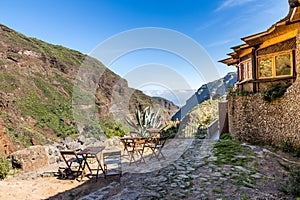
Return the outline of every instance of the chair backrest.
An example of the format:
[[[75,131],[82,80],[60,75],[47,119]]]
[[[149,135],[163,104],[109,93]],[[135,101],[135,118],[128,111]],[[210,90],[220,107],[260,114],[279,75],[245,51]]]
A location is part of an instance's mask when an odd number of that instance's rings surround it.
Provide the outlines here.
[[[69,164],[67,163],[75,161],[79,161],[81,159],[79,159],[77,154],[75,150],[61,150],[60,153],[62,156],[64,160],[67,164],[68,166]],[[70,159],[67,159],[68,156]]]
[[[160,148],[162,148],[167,140],[169,138],[167,137],[154,137],[151,139],[151,143],[155,145],[155,147]]]
[[[104,166],[105,164],[107,168],[107,165],[116,164],[121,165],[121,150],[117,150],[113,151],[103,152],[103,160]]]
[[[60,153],[64,155],[77,155],[76,151],[74,150],[61,150]]]
[[[106,152],[103,152],[103,157],[114,157],[121,156],[121,151],[110,151]]]
[[[135,144],[134,139],[132,138],[121,138],[121,141],[126,149],[129,150],[130,148],[134,148]]]

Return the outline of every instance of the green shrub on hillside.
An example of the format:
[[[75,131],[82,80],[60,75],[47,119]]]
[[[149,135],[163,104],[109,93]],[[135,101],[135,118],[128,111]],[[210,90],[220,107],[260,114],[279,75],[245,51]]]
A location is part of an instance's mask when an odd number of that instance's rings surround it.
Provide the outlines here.
[[[218,102],[219,102],[223,99],[221,98],[213,100],[208,100],[203,102],[195,108],[195,113],[197,117],[197,122],[199,126],[207,127],[210,124],[216,119],[218,118]]]
[[[122,124],[117,122],[116,122],[109,117],[103,117],[105,118],[101,118],[99,123],[97,124],[85,126],[83,130],[85,135],[89,137],[93,137],[97,138],[102,135],[103,137],[103,135],[109,138],[115,136],[123,137],[121,136],[123,136],[130,131],[130,129]]]
[[[167,137],[175,136],[178,133],[179,125],[176,124],[176,123],[172,121],[173,122],[169,122],[171,123],[161,131],[161,135]]]
[[[254,93],[246,90],[241,90],[232,86],[231,86],[229,87],[228,88],[229,93],[228,91],[228,93],[229,95],[234,97],[235,96],[248,96]]]
[[[9,161],[5,158],[4,157],[0,157],[0,179],[4,179],[8,174],[9,172],[9,168],[10,164],[9,166]]]
[[[130,131],[130,129],[122,124],[117,122],[113,120],[110,120],[106,118],[104,119],[102,119],[100,124],[102,129],[103,130],[105,135],[109,138],[115,136],[121,137],[123,136]]]
[[[102,134],[104,134],[103,130],[98,126],[96,125],[88,125],[83,128],[83,132],[86,137],[93,137],[97,138]]]
[[[116,123],[112,123],[111,126],[107,127],[105,127],[104,131],[105,135],[109,138],[115,136],[121,137],[125,135],[129,130],[128,128],[128,130],[121,125]]]
[[[0,90],[6,92],[11,92],[18,88],[19,83],[20,84],[17,78],[17,77],[10,73],[5,72],[1,72],[0,77],[1,86],[0,84]]]
[[[268,101],[266,102],[271,102],[271,101],[276,99],[282,96],[283,96],[287,89],[287,88],[292,84],[288,83],[285,85],[277,84],[273,84],[268,87],[267,89],[262,92],[262,96],[263,100]]]
[[[249,91],[243,90],[237,91],[239,90],[233,91],[235,90],[230,90],[229,94],[232,96],[248,96],[252,94],[253,94],[253,93]]]
[[[60,102],[64,102],[57,105],[54,105],[41,100],[37,94],[32,93],[27,97],[19,100],[18,103],[21,109],[21,113],[23,117],[29,116],[38,121],[37,126],[40,128],[46,127],[50,127],[56,134],[59,137],[65,138],[66,137],[73,134],[76,134],[77,132],[76,126],[72,122],[73,117],[72,114],[72,106],[62,100],[57,101]]]

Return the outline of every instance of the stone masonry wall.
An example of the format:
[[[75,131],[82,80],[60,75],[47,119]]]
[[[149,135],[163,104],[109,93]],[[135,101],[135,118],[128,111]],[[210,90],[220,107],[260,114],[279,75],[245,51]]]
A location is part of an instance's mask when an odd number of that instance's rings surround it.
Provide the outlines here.
[[[229,128],[229,132],[236,138],[245,141],[259,143],[269,144],[281,147],[284,145],[288,145],[296,148],[300,148],[300,78],[298,75],[296,81],[288,89],[284,96],[269,103],[264,101],[259,93],[247,96],[228,96]],[[297,74],[300,74],[300,34],[298,33],[296,40],[297,45],[296,52],[296,70]]]
[[[234,137],[244,141],[259,143],[270,144],[280,147],[286,144],[300,148],[300,84],[298,82],[289,88],[284,97],[281,98],[270,103],[264,101],[259,93],[258,94],[247,96],[241,96],[229,97],[229,125],[230,129],[229,131]],[[294,89],[297,84],[298,91]]]

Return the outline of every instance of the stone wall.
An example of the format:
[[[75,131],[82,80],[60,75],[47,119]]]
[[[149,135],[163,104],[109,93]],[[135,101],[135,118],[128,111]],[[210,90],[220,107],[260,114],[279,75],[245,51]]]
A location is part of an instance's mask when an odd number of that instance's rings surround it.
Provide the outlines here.
[[[280,98],[269,103],[263,100],[260,93],[247,96],[228,96],[229,131],[234,137],[244,141],[259,143],[269,144],[280,147],[287,145],[296,148],[300,148],[300,76],[297,75],[296,81],[288,88],[286,93]],[[296,72],[300,75],[300,32],[299,29],[296,39]]]
[[[300,31],[299,29],[296,37],[296,51],[295,55],[296,53],[295,57],[296,67],[297,79],[299,82],[300,76],[298,75],[300,72]]]
[[[289,145],[292,147],[300,148],[300,81],[298,80],[291,86],[290,86],[284,96],[269,103],[264,101],[259,93],[247,96],[228,96],[229,120],[229,131],[234,137],[244,141],[259,143],[269,144],[280,147],[284,145]]]

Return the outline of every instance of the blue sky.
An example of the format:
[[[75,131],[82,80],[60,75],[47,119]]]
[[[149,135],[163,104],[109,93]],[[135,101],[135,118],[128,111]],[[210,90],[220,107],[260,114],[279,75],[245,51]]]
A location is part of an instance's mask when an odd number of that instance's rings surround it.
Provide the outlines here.
[[[62,45],[88,54],[94,51],[97,46],[113,36],[132,29],[147,27],[158,27],[173,30],[185,35],[199,44],[211,59],[216,67],[220,77],[235,69],[216,62],[226,57],[226,53],[230,53],[230,47],[241,44],[240,38],[266,30],[275,22],[286,16],[288,9],[288,0],[187,0],[183,1],[165,0],[18,0],[1,0],[0,5],[0,22],[28,36],[38,38],[50,43]],[[126,78],[134,70],[142,66],[154,64],[166,66],[172,71],[176,71],[189,84],[188,88],[175,88],[177,89],[194,91],[206,81],[205,74],[198,75],[190,64],[183,59],[169,52],[147,49],[138,52],[134,51],[122,56],[109,66],[115,72]],[[150,84],[132,85],[129,79],[130,86],[145,90],[147,94],[162,95],[162,90],[155,94],[155,90],[166,88],[162,85],[157,87]],[[191,93],[191,92],[182,97],[183,102]],[[165,96],[174,101],[174,97]]]

